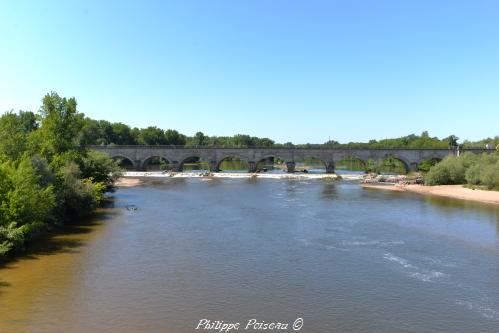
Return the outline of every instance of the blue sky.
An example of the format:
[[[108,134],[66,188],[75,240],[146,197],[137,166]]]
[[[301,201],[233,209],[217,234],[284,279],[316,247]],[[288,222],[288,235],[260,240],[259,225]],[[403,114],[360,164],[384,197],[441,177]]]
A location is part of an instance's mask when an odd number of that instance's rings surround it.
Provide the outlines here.
[[[240,133],[269,137],[279,142],[320,143],[330,138],[342,142],[378,139],[428,131],[439,137],[455,134],[461,138],[476,139],[499,134],[499,1],[425,1],[383,0],[361,1],[200,0],[158,1],[42,1],[0,0],[0,111],[19,109],[36,111],[44,94],[53,90],[64,96],[76,96],[80,111],[93,118],[120,121],[137,127],[154,126],[176,129],[190,136],[199,130],[210,135],[229,135]]]

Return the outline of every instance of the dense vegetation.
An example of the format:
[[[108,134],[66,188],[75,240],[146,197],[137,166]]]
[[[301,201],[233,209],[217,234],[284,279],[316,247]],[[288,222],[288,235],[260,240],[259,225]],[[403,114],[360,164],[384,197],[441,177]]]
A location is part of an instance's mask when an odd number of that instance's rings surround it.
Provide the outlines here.
[[[103,154],[82,148],[79,141],[85,124],[83,115],[77,111],[77,104],[74,98],[67,99],[59,97],[55,92],[45,96],[38,114],[30,112],[7,112],[0,117],[0,257],[23,248],[26,242],[40,233],[56,225],[75,219],[79,219],[92,212],[103,199],[104,193],[118,175],[119,169],[115,162]]]
[[[467,184],[470,186],[494,190],[499,190],[499,152],[491,154],[481,154],[465,153],[458,157],[454,156],[449,156],[434,166],[430,168],[429,172],[425,175],[425,184],[430,185],[459,184]]]

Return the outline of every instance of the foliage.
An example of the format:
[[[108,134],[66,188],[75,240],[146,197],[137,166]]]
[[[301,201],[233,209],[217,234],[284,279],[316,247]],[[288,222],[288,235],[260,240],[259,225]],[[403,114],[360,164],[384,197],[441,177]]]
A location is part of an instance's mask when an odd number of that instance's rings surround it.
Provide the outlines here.
[[[233,147],[237,148],[256,147],[286,147],[309,148],[339,148],[350,149],[367,148],[374,149],[401,148],[418,149],[422,148],[435,149],[449,149],[458,146],[458,137],[453,135],[440,139],[436,137],[431,137],[426,130],[419,135],[412,134],[403,137],[378,140],[371,140],[367,142],[357,142],[341,143],[332,139],[322,144],[295,144],[288,142],[283,144],[277,143],[268,138],[261,138],[244,134],[238,134],[231,136],[209,136],[199,131],[192,136],[188,136],[171,129],[164,130],[155,126],[144,128],[134,128],[122,123],[113,123],[103,120],[95,120],[88,118],[83,118],[81,123],[82,127],[77,140],[81,145],[175,145],[191,147]],[[486,139],[476,143],[465,141],[463,147],[477,147],[484,148],[486,144],[495,146],[499,144],[499,136],[494,139]]]
[[[2,180],[0,183],[0,255],[4,254],[8,251],[15,248],[22,248],[25,241],[34,234],[42,229],[45,223],[51,221],[53,217],[52,212],[56,205],[53,185],[44,183],[42,178],[32,160],[25,155],[16,166],[14,162],[5,162],[0,167],[0,177]]]
[[[75,98],[62,98],[53,92],[44,96],[38,116],[31,112],[7,112],[0,117],[0,257],[23,248],[26,242],[39,233],[54,225],[87,215],[104,199],[104,193],[117,177],[120,171],[115,161],[101,153],[87,150],[80,146],[80,142],[88,142],[96,138],[100,140],[105,131],[98,131],[98,135],[91,139],[91,132],[102,124],[98,122],[86,122],[84,116],[77,111]],[[129,131],[115,124],[109,132],[125,141]]]
[[[21,117],[11,111],[11,112],[6,113],[0,117],[0,160],[17,160],[25,149],[27,132],[24,127]]]
[[[437,159],[425,159],[421,161],[418,166],[418,170],[425,173],[429,171],[431,167],[432,167],[438,163],[440,161]]]
[[[113,183],[121,174],[121,169],[118,164],[118,162],[111,159],[105,154],[101,152],[93,151],[89,151],[82,157],[80,165],[82,178],[88,179],[91,178],[96,182],[104,183],[109,184]]]
[[[477,159],[476,163],[471,166],[466,172],[466,180],[468,184],[482,186],[490,190],[499,190],[499,152],[494,154],[483,154]]]
[[[480,186],[490,190],[499,190],[499,153],[488,154],[483,152],[480,156],[467,152],[458,157],[452,156],[447,157],[439,163],[430,168],[429,172],[425,175],[425,184],[430,185],[459,184],[467,184],[475,186]]]
[[[44,97],[42,101],[42,106],[40,110],[41,121],[42,125],[40,131],[42,142],[42,154],[49,156],[62,153],[69,151],[74,150],[77,144],[77,139],[81,130],[83,123],[82,124],[83,115],[77,112],[77,103],[75,98],[68,99],[59,97],[54,91]]]

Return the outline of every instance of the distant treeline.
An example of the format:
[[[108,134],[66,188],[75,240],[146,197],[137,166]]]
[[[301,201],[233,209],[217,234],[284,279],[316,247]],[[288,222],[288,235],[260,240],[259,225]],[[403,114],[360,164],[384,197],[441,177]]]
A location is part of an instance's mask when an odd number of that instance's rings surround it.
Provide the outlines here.
[[[188,136],[173,129],[162,129],[155,126],[144,128],[131,127],[120,122],[111,122],[104,120],[96,120],[86,117],[81,112],[78,115],[81,128],[76,139],[79,145],[174,145],[192,147],[200,146],[211,147],[296,147],[309,148],[313,147],[324,148],[447,148],[457,146],[459,138],[453,134],[444,138],[432,137],[426,130],[419,135],[413,134],[397,138],[390,138],[379,140],[371,140],[367,142],[355,142],[343,143],[333,140],[322,143],[293,144],[292,142],[278,143],[271,139],[258,137],[242,134],[238,134],[231,136],[207,136],[202,132],[198,132],[193,136]],[[36,128],[41,121],[40,116],[28,111],[20,111],[19,116],[26,128]],[[474,142],[465,140],[461,145],[465,148],[484,148],[487,144],[495,148],[499,143],[499,136]]]
[[[104,120],[96,120],[84,117],[82,130],[80,134],[80,144],[85,145],[175,145],[193,147],[199,146],[212,147],[292,147],[345,148],[447,148],[457,146],[459,138],[454,135],[441,139],[437,137],[431,137],[426,130],[420,135],[413,134],[397,138],[379,140],[371,140],[367,142],[357,142],[341,143],[331,140],[321,144],[309,144],[277,143],[268,138],[261,138],[243,134],[238,134],[231,136],[208,136],[201,132],[197,132],[194,136],[187,136],[173,129],[164,130],[154,126],[143,128],[133,128],[120,122],[114,123]],[[494,138],[487,138],[476,142],[464,141],[462,145],[466,147],[478,147],[482,148],[487,144],[495,146],[499,144],[499,135]]]

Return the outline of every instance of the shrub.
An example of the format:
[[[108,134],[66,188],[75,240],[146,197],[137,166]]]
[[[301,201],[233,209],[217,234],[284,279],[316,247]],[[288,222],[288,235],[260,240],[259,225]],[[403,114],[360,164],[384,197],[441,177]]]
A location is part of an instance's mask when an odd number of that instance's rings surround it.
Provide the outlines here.
[[[425,184],[430,185],[457,184],[466,184],[484,186],[489,189],[499,189],[499,153],[477,155],[470,153],[466,153],[458,157],[452,156],[447,157],[441,162],[430,168],[429,172],[425,175]]]
[[[481,174],[483,171],[484,167],[482,164],[478,163],[474,165],[473,165],[469,168],[468,169],[465,174],[466,182],[471,185],[480,185],[481,183]]]
[[[449,184],[451,183],[451,179],[448,168],[444,165],[443,166],[442,162],[432,167],[426,175],[425,178],[425,184],[428,185],[436,185]]]
[[[440,161],[436,159],[426,159],[421,161],[418,166],[418,171],[425,172],[425,173],[429,171],[431,167],[432,167],[438,163]]]
[[[487,187],[487,189],[492,190],[494,189],[499,190],[499,161],[498,163],[485,166],[480,174],[480,180],[481,184]]]

